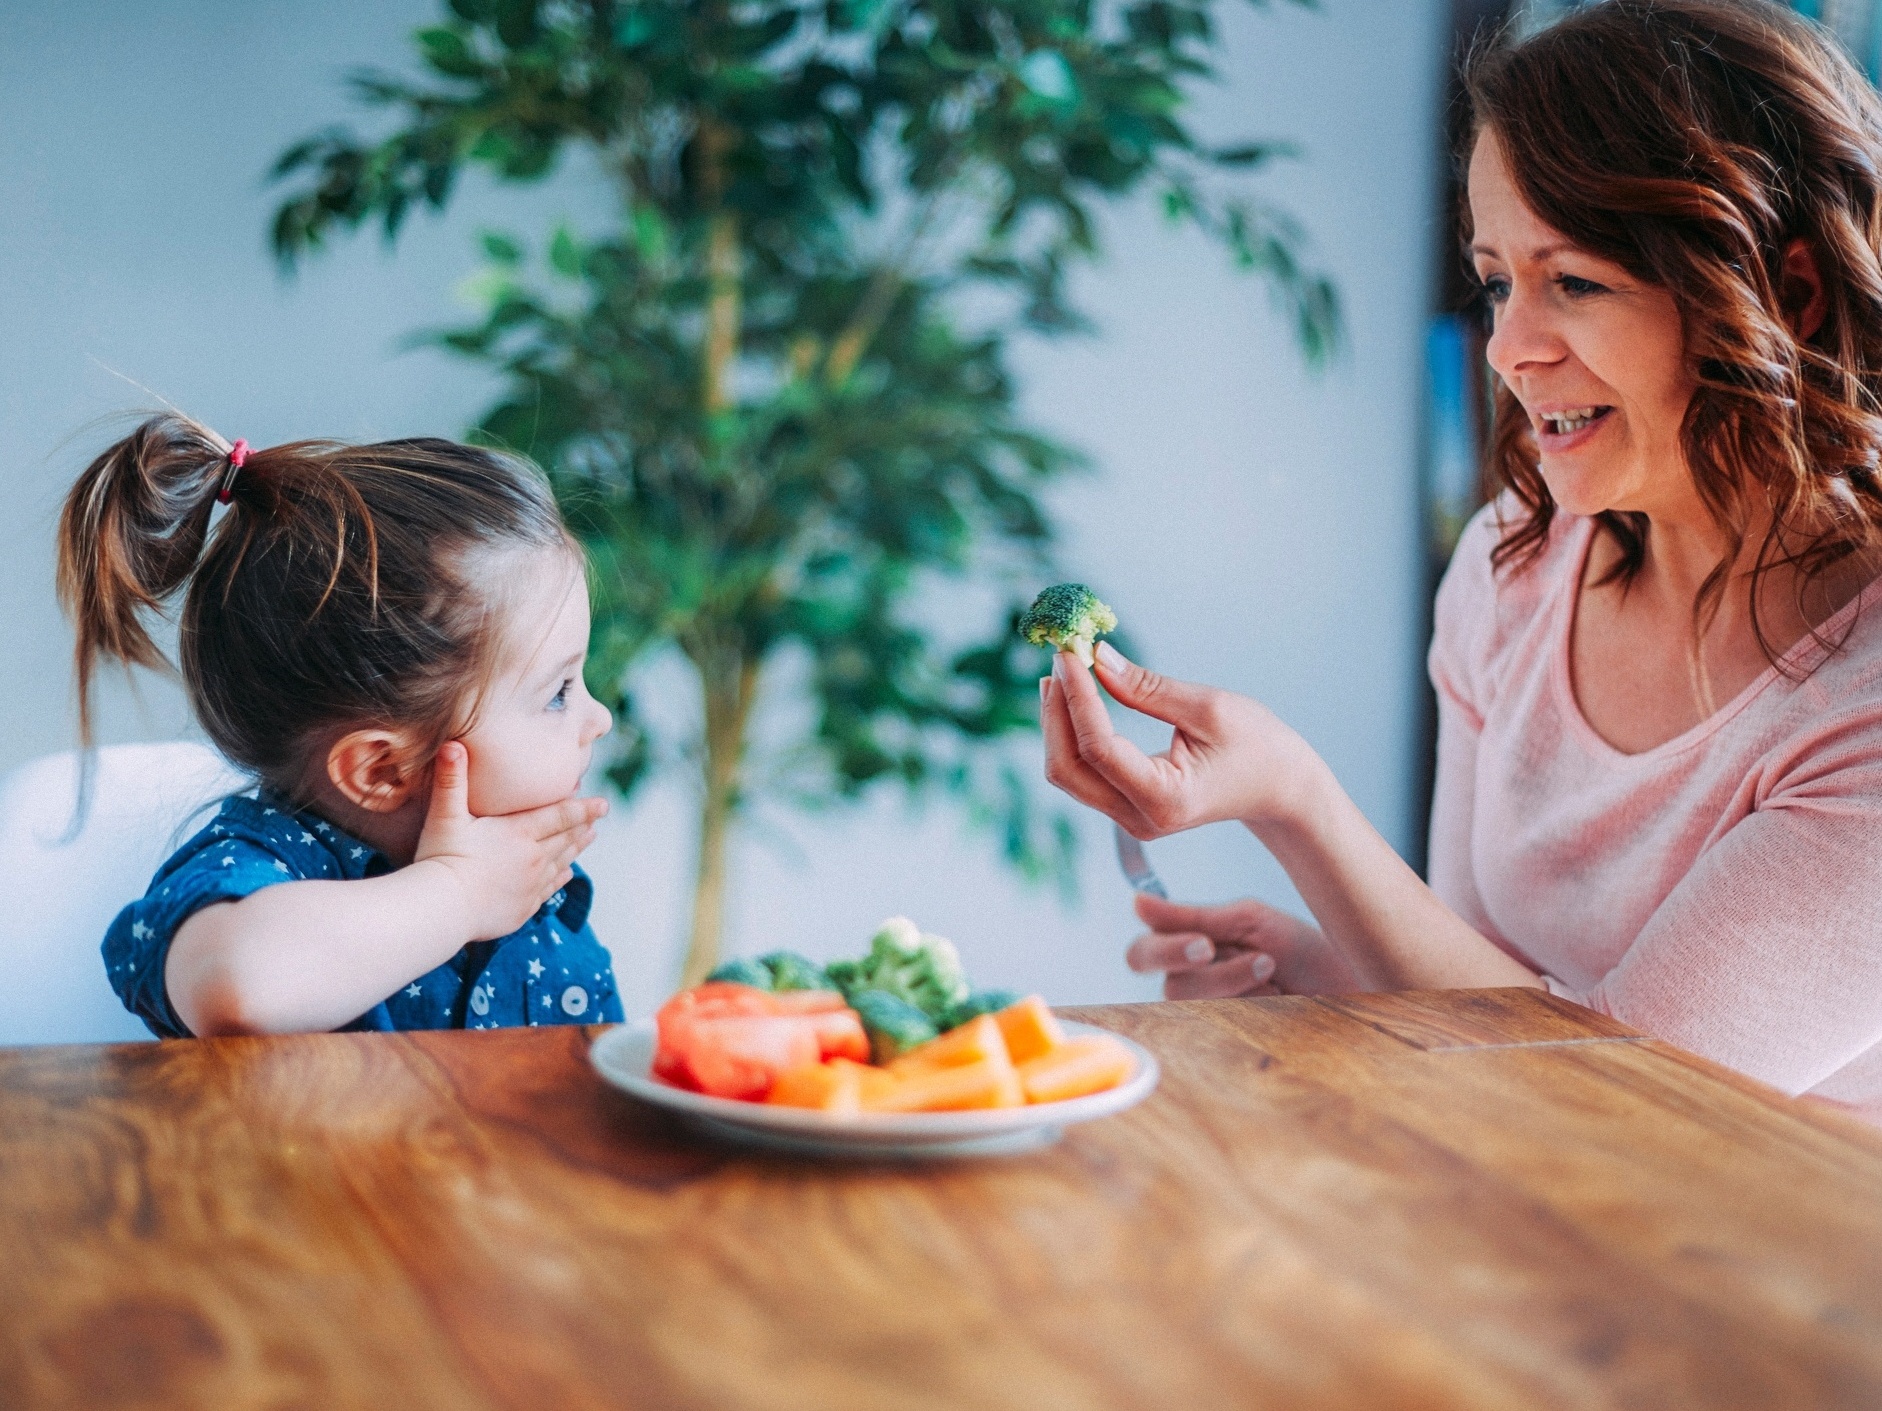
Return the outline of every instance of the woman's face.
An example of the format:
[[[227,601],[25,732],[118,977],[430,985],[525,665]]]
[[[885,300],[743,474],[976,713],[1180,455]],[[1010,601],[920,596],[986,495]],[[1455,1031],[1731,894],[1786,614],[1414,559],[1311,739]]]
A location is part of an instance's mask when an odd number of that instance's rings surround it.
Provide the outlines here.
[[[1525,408],[1539,449],[1541,474],[1557,506],[1576,515],[1620,510],[1678,517],[1697,498],[1679,444],[1679,431],[1696,386],[1685,355],[1680,313],[1669,292],[1636,280],[1618,266],[1580,251],[1523,204],[1495,134],[1486,129],[1477,142],[1469,166],[1468,187],[1473,226],[1472,260],[1493,309],[1494,326],[1488,347],[1488,361]]]

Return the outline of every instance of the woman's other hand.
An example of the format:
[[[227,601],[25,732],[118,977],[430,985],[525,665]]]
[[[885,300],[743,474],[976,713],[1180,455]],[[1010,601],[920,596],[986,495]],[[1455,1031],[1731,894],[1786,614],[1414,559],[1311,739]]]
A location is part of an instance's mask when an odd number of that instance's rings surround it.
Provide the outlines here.
[[[1134,939],[1125,956],[1132,971],[1165,974],[1165,999],[1194,999],[1282,993],[1305,994],[1351,992],[1365,988],[1313,925],[1252,898],[1215,906],[1186,905],[1140,894],[1135,902],[1138,915],[1152,929]]]
[[[1306,782],[1319,761],[1302,739],[1259,703],[1234,693],[1162,676],[1130,663],[1106,643],[1098,645],[1096,673],[1104,686],[1119,703],[1174,727],[1169,749],[1151,757],[1116,733],[1093,676],[1068,652],[1056,655],[1052,676],[1041,681],[1047,780],[1074,797],[1106,814],[1137,838],[1147,840],[1212,822],[1235,819],[1250,823],[1285,812],[1310,791]]]

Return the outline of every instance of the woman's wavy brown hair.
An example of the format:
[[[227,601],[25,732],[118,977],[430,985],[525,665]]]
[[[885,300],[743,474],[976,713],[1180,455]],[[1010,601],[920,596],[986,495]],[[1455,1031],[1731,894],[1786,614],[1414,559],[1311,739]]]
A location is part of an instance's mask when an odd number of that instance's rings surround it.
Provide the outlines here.
[[[1796,569],[1799,606],[1810,583],[1841,559],[1882,545],[1882,121],[1882,104],[1855,66],[1814,25],[1765,0],[1603,0],[1522,41],[1496,43],[1470,59],[1465,72],[1469,139],[1493,132],[1527,206],[1579,248],[1671,293],[1682,313],[1685,344],[1698,384],[1681,432],[1685,456],[1703,502],[1727,539],[1727,551],[1695,602],[1695,634],[1704,633],[1765,501],[1771,516],[1750,572],[1754,605],[1767,573],[1786,564]],[[1546,543],[1556,507],[1540,474],[1530,422],[1510,390],[1499,383],[1488,476],[1520,504],[1492,556],[1499,570],[1532,562]],[[1815,255],[1828,312],[1809,339],[1798,337],[1785,313],[1783,267],[1787,245],[1800,238]],[[1597,517],[1621,555],[1605,581],[1630,582],[1645,561],[1645,517],[1608,511]],[[1756,610],[1753,628],[1768,660],[1779,660]]]

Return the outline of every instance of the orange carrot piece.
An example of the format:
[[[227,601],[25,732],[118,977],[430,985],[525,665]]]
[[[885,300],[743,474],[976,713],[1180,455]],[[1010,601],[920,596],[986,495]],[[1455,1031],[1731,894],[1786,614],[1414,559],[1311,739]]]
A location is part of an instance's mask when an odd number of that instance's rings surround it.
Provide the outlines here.
[[[1069,1038],[1056,1049],[1018,1066],[1017,1073],[1027,1101],[1033,1104],[1068,1100],[1117,1087],[1129,1077],[1135,1065],[1134,1057],[1124,1045],[1106,1034]]]
[[[964,1064],[908,1070],[893,1075],[894,1087],[865,1101],[865,1110],[884,1112],[929,1112],[1024,1106],[1025,1096],[1014,1067],[1003,1056]]]
[[[1010,1061],[1005,1040],[997,1023],[991,1015],[981,1015],[932,1040],[920,1045],[897,1058],[888,1065],[891,1071],[902,1073],[925,1068],[952,1067],[993,1059]]]
[[[888,1073],[840,1057],[824,1063],[805,1063],[804,1067],[780,1075],[772,1088],[772,1094],[765,1101],[789,1108],[809,1108],[849,1116],[861,1112],[863,1091],[881,1091],[881,1081]]]
[[[1049,1052],[1066,1042],[1066,1036],[1058,1021],[1041,997],[1033,995],[1019,1001],[994,1015],[1005,1041],[1009,1056],[1015,1064],[1024,1064]]]

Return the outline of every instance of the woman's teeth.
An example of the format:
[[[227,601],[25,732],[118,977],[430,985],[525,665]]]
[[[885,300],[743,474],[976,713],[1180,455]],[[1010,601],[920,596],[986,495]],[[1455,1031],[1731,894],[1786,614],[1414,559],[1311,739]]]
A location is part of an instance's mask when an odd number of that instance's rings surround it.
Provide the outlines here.
[[[1599,405],[1582,408],[1571,409],[1552,415],[1545,415],[1543,419],[1550,434],[1563,435],[1578,431],[1609,409]]]

